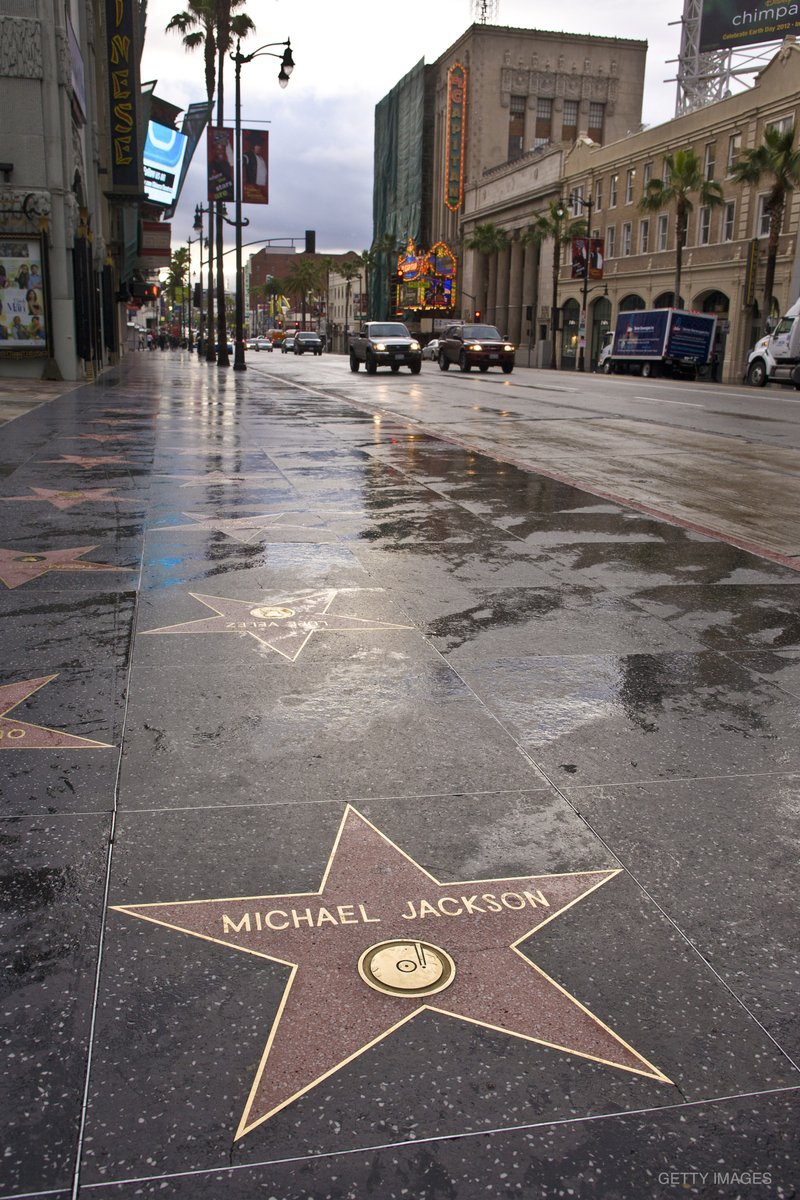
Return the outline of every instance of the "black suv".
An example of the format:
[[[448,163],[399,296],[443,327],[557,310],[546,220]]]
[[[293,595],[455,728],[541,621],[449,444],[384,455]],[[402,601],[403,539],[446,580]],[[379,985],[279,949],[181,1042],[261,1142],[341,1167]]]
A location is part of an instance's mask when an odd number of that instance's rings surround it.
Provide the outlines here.
[[[315,332],[300,332],[295,335],[294,342],[294,354],[302,354],[309,351],[315,355],[322,355],[323,350],[321,337]]]
[[[515,347],[503,337],[495,327],[482,324],[450,326],[439,340],[438,361],[441,371],[447,371],[452,363],[457,363],[461,372],[469,372],[474,364],[482,372],[487,372],[490,366],[499,366],[505,374],[510,374],[514,368]]]

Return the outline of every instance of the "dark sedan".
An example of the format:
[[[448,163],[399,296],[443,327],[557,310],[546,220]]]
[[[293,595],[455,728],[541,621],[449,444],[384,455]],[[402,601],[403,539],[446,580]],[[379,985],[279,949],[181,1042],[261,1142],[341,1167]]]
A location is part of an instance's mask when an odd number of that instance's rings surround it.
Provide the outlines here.
[[[457,365],[462,372],[469,372],[474,365],[482,372],[486,372],[492,366],[500,367],[504,373],[511,374],[515,359],[515,347],[503,337],[494,326],[479,324],[450,326],[439,340],[438,361],[441,371],[447,371],[452,363]]]
[[[317,355],[322,355],[323,349],[322,341],[319,335],[313,332],[300,332],[295,335],[294,344],[294,351],[295,355],[307,352]]]

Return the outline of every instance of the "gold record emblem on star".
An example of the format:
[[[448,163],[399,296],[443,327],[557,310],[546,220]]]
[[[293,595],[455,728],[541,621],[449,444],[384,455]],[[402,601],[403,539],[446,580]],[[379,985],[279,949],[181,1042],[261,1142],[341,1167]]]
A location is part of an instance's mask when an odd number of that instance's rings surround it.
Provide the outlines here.
[[[238,1140],[421,1013],[431,1011],[662,1083],[672,1081],[534,963],[528,938],[620,874],[619,868],[442,884],[352,807],[347,805],[318,892],[117,905],[113,910],[283,965],[289,973],[236,1134]]]
[[[41,688],[59,676],[55,675],[25,680],[0,687],[0,749],[90,749],[113,748],[111,745],[35,724],[19,721],[6,715]]]
[[[339,590],[327,589],[323,591],[299,593],[290,598],[265,598],[260,601],[236,599],[188,593],[195,599],[215,612],[218,616],[142,631],[142,636],[174,634],[209,634],[224,633],[250,637],[291,661],[295,661],[314,632],[395,629],[410,629],[414,626],[391,623],[328,612]]]

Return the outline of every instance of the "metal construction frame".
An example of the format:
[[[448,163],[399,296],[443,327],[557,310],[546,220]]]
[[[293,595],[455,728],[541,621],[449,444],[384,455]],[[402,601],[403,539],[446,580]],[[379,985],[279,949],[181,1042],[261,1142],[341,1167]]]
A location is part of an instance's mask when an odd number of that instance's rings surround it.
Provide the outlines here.
[[[760,72],[781,45],[779,41],[746,47],[700,52],[700,36],[703,0],[685,0],[681,21],[672,23],[681,25],[681,43],[678,60],[669,60],[678,64],[676,79],[677,89],[675,115],[679,116],[710,103],[727,98],[731,93],[733,81]]]

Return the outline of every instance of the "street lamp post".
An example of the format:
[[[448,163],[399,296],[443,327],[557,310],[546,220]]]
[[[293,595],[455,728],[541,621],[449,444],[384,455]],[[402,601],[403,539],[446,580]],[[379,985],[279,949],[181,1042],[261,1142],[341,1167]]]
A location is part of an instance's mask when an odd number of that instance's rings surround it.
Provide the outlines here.
[[[210,202],[206,209],[199,203],[195,209],[194,229],[202,231],[202,217],[207,214],[209,218],[209,229],[205,247],[209,250],[208,265],[208,279],[207,292],[208,312],[206,333],[204,349],[206,362],[212,364],[216,363],[214,328],[213,290],[214,282],[213,277],[214,243],[213,239],[214,229],[214,215],[213,206]],[[201,321],[205,307],[201,306]],[[201,288],[202,286],[202,270],[201,272]]]
[[[203,209],[202,205],[197,204],[195,210],[193,229],[198,232],[198,238],[200,253],[199,269],[200,305],[198,340],[198,356],[205,351],[204,329],[205,325],[205,289],[203,281],[203,250],[208,247],[208,240],[203,235],[203,216],[207,210]]]
[[[281,59],[281,67],[278,77],[279,85],[285,89],[295,65],[292,57],[290,41],[269,43],[246,55],[241,54],[240,39],[237,39],[236,51],[230,55],[235,64],[235,219],[236,258],[235,269],[235,341],[233,370],[246,371],[244,352],[244,335],[242,251],[242,227],[250,222],[242,219],[242,159],[241,136],[241,66],[260,56],[269,56]],[[283,55],[271,51],[272,46],[283,46]]]
[[[586,253],[583,265],[582,307],[583,319],[583,338],[579,348],[579,360],[578,369],[582,372],[586,372],[586,344],[588,336],[588,289],[591,245],[590,241],[592,212],[595,206],[593,200],[584,198],[581,194],[574,192],[568,197],[568,202],[574,209],[577,204],[588,211],[587,226]]]

